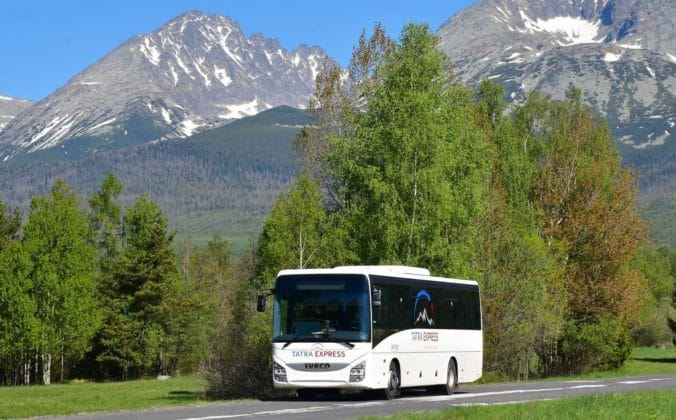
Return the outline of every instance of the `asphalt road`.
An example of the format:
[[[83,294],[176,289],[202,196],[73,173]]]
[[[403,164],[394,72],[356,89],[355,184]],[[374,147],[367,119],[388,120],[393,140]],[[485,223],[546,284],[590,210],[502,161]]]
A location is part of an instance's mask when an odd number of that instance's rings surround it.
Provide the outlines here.
[[[230,419],[256,419],[261,418],[278,420],[289,419],[316,419],[320,417],[324,420],[354,418],[364,415],[386,415],[401,412],[406,412],[445,408],[456,406],[501,404],[550,399],[555,399],[594,394],[665,389],[676,389],[676,375],[665,375],[661,376],[629,377],[598,380],[586,380],[547,382],[542,381],[534,382],[461,386],[453,396],[434,395],[421,390],[407,390],[400,398],[391,401],[372,399],[370,395],[362,394],[326,396],[316,401],[301,401],[290,399],[220,403],[186,407],[80,415],[62,418],[102,420],[139,419],[176,419],[207,420]]]

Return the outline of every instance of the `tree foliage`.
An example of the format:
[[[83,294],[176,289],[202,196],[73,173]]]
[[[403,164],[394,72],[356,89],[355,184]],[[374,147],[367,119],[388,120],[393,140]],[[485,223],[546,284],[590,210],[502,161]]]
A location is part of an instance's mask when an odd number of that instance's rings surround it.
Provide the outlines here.
[[[488,169],[484,155],[491,153],[482,132],[473,122],[470,91],[452,83],[445,56],[436,50],[436,41],[426,26],[408,25],[402,32],[400,44],[393,44],[380,54],[374,54],[376,62],[363,91],[364,109],[350,109],[348,120],[353,122],[351,131],[331,137],[332,147],[327,159],[337,179],[340,194],[345,204],[344,219],[360,261],[367,264],[407,264],[431,267],[441,274],[468,274],[470,270],[467,257],[472,246],[467,246],[476,220],[481,214]]]
[[[15,208],[12,214],[9,213],[6,205],[0,200],[0,252],[2,252],[11,242],[16,240],[21,227],[22,213],[20,208]]]
[[[285,268],[306,268],[332,266],[341,262],[349,262],[353,258],[344,245],[347,240],[346,232],[337,224],[335,217],[325,211],[322,202],[319,185],[306,174],[302,172],[288,191],[282,193],[273,207],[269,216],[265,219],[261,236],[258,243],[257,260],[257,272],[266,287],[270,287],[278,271]]]
[[[219,138],[207,138],[200,152],[185,152],[177,165],[197,170],[180,171],[182,188],[192,194],[191,184],[212,182],[211,192],[198,200],[218,210],[224,201],[247,201],[262,212],[259,199],[232,194],[234,184],[250,185],[257,195],[271,196],[285,186],[265,220],[261,234],[238,261],[229,242],[215,238],[202,248],[184,240],[176,253],[168,219],[161,207],[146,194],[139,195],[122,210],[123,183],[110,173],[88,198],[90,214],[84,213],[72,188],[58,180],[49,194],[33,198],[27,224],[22,229],[21,210],[8,211],[0,202],[0,381],[6,384],[50,382],[52,361],[60,356],[60,377],[70,373],[99,378],[127,378],[201,370],[205,375],[208,397],[217,398],[270,394],[270,313],[254,313],[253,301],[260,290],[271,288],[278,270],[354,264],[402,264],[428,267],[436,275],[477,279],[481,287],[485,349],[485,372],[503,378],[521,378],[620,366],[628,356],[634,340],[648,345],[673,339],[675,253],[668,249],[644,250],[647,229],[636,204],[636,173],[623,168],[606,123],[581,102],[580,92],[572,88],[563,102],[532,92],[524,103],[506,107],[503,88],[485,80],[474,91],[462,86],[426,25],[406,24],[398,40],[390,39],[379,24],[370,36],[362,34],[347,70],[328,62],[317,77],[315,94],[309,105],[311,119],[294,142],[303,171],[287,186],[288,178],[296,170],[290,163],[252,160],[250,166],[237,166],[238,149],[220,154]],[[194,200],[186,200],[175,211],[186,214],[196,209]],[[170,183],[156,181],[161,196],[171,195]],[[250,171],[272,174],[250,184]],[[165,156],[162,145],[150,152],[160,162]],[[229,212],[220,212],[218,221],[229,219]],[[266,136],[267,146],[282,147]],[[105,159],[95,164],[98,174]]]
[[[177,371],[185,361],[195,355],[196,349],[194,343],[205,344],[207,324],[203,321],[205,305],[198,295],[194,294],[180,275],[171,235],[168,231],[168,222],[161,209],[146,196],[141,194],[132,207],[126,209],[123,219],[122,247],[107,277],[107,283],[102,291],[103,299],[109,309],[108,321],[101,333],[100,342],[101,348],[97,361],[110,363],[118,369],[113,374],[124,378],[152,373],[165,374]]]
[[[641,273],[630,265],[637,251],[644,243],[646,229],[636,205],[635,174],[623,169],[606,124],[581,101],[579,91],[571,90],[565,101],[558,102],[534,92],[525,103],[505,111],[503,88],[485,80],[473,92],[460,85],[426,25],[406,25],[398,42],[388,39],[377,25],[371,38],[361,37],[345,80],[336,67],[328,66],[318,78],[313,109],[317,124],[305,128],[295,143],[305,171],[294,188],[315,181],[322,199],[313,194],[293,202],[291,193],[282,195],[267,220],[259,247],[259,271],[267,288],[279,268],[305,267],[300,239],[300,227],[308,226],[290,215],[318,221],[331,217],[347,234],[337,247],[362,264],[401,264],[425,266],[438,275],[476,278],[482,286],[487,370],[513,378],[618,366],[626,359],[631,342],[629,333],[646,303],[645,282]]]
[[[23,247],[32,264],[28,275],[36,310],[35,316],[39,322],[38,333],[38,350],[42,356],[43,382],[50,383],[50,363],[52,355],[67,357],[79,358],[89,348],[91,339],[99,325],[100,313],[95,296],[96,285],[94,280],[95,266],[94,249],[89,243],[90,234],[86,214],[80,209],[76,193],[63,181],[59,180],[55,184],[50,195],[34,198],[31,204],[31,211],[24,230]]]

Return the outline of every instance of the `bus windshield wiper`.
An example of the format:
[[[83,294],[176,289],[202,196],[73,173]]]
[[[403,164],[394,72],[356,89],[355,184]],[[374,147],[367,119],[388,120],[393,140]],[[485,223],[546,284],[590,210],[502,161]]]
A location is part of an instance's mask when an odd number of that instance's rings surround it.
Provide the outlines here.
[[[284,349],[292,343],[300,341],[301,339],[305,339],[310,338],[314,339],[319,338],[316,336],[320,334],[321,333],[316,333],[314,332],[310,334],[300,334],[296,335],[287,341],[285,343],[282,349]],[[328,334],[324,337],[328,337]]]
[[[340,341],[341,343],[346,345],[349,346],[350,349],[354,348],[355,345],[349,341],[344,339],[345,340]]]
[[[354,348],[354,344],[349,341],[349,340],[342,338],[331,337],[329,333],[334,332],[337,330],[325,328],[319,331],[313,332],[312,331],[312,335],[317,336],[321,336],[327,338],[327,339],[334,338],[336,342],[339,342],[346,345],[350,348]],[[326,340],[329,341],[333,341],[331,340]]]

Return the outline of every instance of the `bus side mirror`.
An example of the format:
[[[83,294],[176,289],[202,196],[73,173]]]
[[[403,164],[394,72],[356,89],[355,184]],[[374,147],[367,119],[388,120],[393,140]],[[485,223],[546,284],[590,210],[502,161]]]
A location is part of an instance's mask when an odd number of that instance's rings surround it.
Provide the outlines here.
[[[257,311],[260,312],[265,312],[266,308],[266,301],[267,295],[265,294],[259,294],[257,298]]]
[[[270,289],[262,293],[257,296],[257,311],[260,312],[265,312],[266,308],[266,300],[267,296],[272,295],[274,295],[274,289]]]

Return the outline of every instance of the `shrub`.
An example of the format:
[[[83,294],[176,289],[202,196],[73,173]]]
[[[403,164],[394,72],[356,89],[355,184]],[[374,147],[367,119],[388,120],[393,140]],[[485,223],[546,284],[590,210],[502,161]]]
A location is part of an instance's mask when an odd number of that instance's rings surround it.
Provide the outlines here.
[[[560,370],[569,373],[580,373],[598,369],[605,370],[619,368],[627,360],[631,353],[633,344],[629,332],[619,321],[610,319],[600,319],[594,322],[580,322],[570,321],[565,325],[560,345]]]

